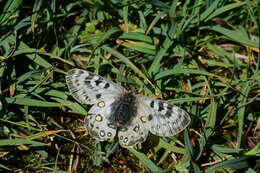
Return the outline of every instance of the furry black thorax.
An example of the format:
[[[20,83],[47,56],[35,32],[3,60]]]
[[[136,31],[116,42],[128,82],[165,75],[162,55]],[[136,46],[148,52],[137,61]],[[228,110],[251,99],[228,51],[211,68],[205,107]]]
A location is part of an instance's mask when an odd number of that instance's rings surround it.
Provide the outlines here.
[[[109,118],[110,123],[116,124],[118,126],[124,126],[131,123],[131,120],[135,117],[137,112],[136,99],[134,95],[130,92],[126,93],[125,93],[117,98],[111,105],[111,114]]]

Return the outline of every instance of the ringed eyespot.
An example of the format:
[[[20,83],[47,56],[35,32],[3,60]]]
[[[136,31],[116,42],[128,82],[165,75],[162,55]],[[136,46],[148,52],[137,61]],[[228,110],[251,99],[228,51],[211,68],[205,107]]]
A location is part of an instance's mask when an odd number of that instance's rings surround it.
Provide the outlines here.
[[[102,121],[102,116],[100,115],[96,115],[95,118],[96,121]]]
[[[97,107],[104,107],[105,106],[105,102],[104,101],[100,101],[97,105],[99,106]]]
[[[127,143],[128,139],[126,136],[123,141],[125,143]]]
[[[144,123],[148,121],[146,120],[148,120],[146,116],[141,116],[140,118],[143,123],[144,121]]]
[[[99,134],[100,134],[101,137],[104,137],[105,135],[105,133],[102,129]]]

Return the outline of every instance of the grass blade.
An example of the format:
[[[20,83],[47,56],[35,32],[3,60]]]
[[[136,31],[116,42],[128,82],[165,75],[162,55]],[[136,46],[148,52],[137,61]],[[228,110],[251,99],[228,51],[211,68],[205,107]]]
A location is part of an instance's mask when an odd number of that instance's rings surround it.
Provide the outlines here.
[[[210,167],[211,168],[206,169],[205,173],[211,173],[227,168],[232,168],[237,170],[239,169],[248,168],[249,166],[248,159],[245,157],[241,157],[243,158],[238,158],[227,160],[226,160],[215,165]]]
[[[146,157],[146,155],[136,150],[132,147],[129,147],[128,150],[136,156],[139,160],[143,162],[143,164],[147,167],[153,172],[158,172],[163,171],[158,167],[151,161],[151,160]]]

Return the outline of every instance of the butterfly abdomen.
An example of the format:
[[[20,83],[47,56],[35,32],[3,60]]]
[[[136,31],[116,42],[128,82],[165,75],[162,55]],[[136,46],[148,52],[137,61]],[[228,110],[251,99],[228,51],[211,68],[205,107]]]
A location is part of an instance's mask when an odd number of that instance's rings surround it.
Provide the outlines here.
[[[110,116],[109,119],[110,122],[113,123],[117,124],[119,126],[124,126],[130,123],[131,123],[131,121],[136,115],[137,109],[135,96],[131,93],[124,93],[124,94],[118,97],[111,105],[111,111],[112,111]]]

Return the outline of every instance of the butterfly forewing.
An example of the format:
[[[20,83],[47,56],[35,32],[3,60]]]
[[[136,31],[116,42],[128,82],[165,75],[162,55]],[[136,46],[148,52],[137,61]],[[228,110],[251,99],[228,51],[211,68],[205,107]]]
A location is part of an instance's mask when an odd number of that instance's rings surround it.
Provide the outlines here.
[[[124,92],[124,88],[112,82],[107,80],[100,76],[92,73],[91,72],[79,69],[72,69],[67,73],[66,78],[66,82],[68,86],[70,92],[75,99],[79,102],[83,104],[94,104],[99,102],[110,97],[115,97],[116,95]]]

